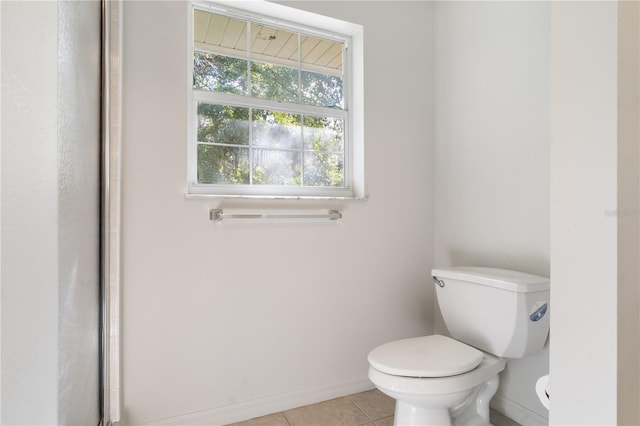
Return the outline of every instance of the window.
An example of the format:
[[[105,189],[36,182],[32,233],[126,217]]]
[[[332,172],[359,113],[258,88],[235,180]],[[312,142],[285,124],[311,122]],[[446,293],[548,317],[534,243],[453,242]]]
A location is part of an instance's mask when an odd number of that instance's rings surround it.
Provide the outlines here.
[[[251,2],[253,10],[241,10],[228,5],[232,2],[194,3],[192,21],[192,39],[190,85],[191,100],[189,160],[189,193],[228,196],[327,197],[363,197],[362,99],[362,27],[267,2]]]

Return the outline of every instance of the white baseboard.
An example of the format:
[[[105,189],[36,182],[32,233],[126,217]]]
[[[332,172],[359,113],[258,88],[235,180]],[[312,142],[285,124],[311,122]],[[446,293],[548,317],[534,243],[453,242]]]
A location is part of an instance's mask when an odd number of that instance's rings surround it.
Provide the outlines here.
[[[358,377],[339,383],[326,385],[245,401],[188,414],[147,422],[141,425],[172,425],[176,426],[199,425],[223,425],[241,421],[298,407],[372,389],[375,387],[366,376]]]
[[[548,418],[544,417],[513,401],[501,395],[497,394],[492,399],[490,404],[492,408],[510,418],[523,426],[534,426],[549,425]]]

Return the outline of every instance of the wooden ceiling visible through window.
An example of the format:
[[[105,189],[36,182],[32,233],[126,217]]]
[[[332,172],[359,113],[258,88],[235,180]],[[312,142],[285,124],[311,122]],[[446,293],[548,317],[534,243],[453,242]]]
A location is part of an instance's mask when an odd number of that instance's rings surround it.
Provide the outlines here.
[[[269,62],[296,68],[300,66],[306,70],[335,75],[342,75],[343,61],[343,43],[303,34],[300,35],[300,46],[301,54],[298,58],[298,33],[272,27],[256,23],[251,23],[251,59],[259,61]],[[247,21],[199,10],[194,10],[194,48],[202,51],[242,58],[247,58]]]

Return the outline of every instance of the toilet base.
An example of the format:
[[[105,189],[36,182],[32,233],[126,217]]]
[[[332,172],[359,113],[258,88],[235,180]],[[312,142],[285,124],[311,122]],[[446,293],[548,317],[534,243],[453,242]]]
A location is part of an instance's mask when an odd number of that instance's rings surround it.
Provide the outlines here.
[[[499,378],[497,374],[476,387],[468,393],[466,398],[462,398],[462,402],[451,408],[448,404],[441,405],[442,400],[432,405],[433,400],[411,401],[396,399],[396,409],[394,419],[394,426],[418,425],[425,426],[435,425],[450,426],[464,426],[468,425],[481,426],[490,426],[490,410],[489,403],[497,391],[499,383]],[[460,395],[448,394],[450,395],[440,395],[438,399],[443,398],[459,398]],[[389,396],[398,397],[398,394]]]
[[[396,399],[396,409],[394,417],[394,426],[417,425],[438,425],[447,426],[451,425],[451,420],[449,410],[445,408],[436,409],[419,407]]]
[[[490,425],[490,401],[497,392],[499,384],[499,376],[496,375],[475,388],[472,394],[466,402],[450,410],[454,425]]]

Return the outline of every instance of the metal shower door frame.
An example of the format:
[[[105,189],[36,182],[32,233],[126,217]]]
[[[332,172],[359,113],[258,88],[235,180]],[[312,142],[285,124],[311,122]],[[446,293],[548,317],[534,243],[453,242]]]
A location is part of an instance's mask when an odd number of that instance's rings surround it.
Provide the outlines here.
[[[121,203],[121,84],[122,20],[122,0],[102,0],[102,88],[101,123],[102,151],[101,238],[101,319],[102,323],[101,350],[101,385],[102,415],[101,424],[106,425],[117,425],[122,422],[121,413],[122,402],[121,381],[121,348],[120,344],[121,330],[120,319],[121,243],[120,239]]]

